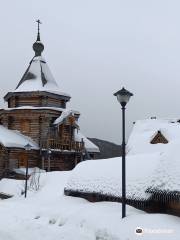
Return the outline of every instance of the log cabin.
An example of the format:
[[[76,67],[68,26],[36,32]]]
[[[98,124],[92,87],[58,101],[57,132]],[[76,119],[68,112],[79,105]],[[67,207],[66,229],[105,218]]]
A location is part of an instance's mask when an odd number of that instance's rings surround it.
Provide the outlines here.
[[[26,167],[28,162],[29,168],[38,167],[49,171],[66,170],[72,170],[78,163],[86,158],[93,158],[95,154],[99,151],[98,147],[88,140],[80,131],[78,120],[80,116],[79,112],[65,107],[71,98],[69,94],[62,92],[55,80],[47,64],[46,60],[41,56],[44,49],[44,44],[40,41],[39,22],[38,23],[38,31],[37,38],[33,46],[35,54],[30,62],[28,67],[18,84],[15,90],[9,92],[3,97],[7,104],[7,108],[0,109],[0,177],[8,176],[12,176],[17,169]],[[26,151],[25,147],[28,143],[30,150]]]

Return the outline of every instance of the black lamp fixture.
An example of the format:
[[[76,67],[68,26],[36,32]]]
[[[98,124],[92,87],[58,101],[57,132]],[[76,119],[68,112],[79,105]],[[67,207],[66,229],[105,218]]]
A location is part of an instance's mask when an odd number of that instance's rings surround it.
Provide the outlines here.
[[[116,95],[117,99],[121,105],[123,108],[123,106],[125,107],[129,100],[132,95],[133,97],[133,94],[127,90],[123,87],[123,88],[115,93],[114,94],[115,97]]]
[[[125,107],[129,100],[132,95],[133,97],[133,94],[127,90],[123,87],[123,88],[115,93],[114,92],[114,96],[116,96],[119,103],[121,104],[122,108],[122,218],[126,217],[126,164],[125,157],[126,159],[126,155],[125,132]]]

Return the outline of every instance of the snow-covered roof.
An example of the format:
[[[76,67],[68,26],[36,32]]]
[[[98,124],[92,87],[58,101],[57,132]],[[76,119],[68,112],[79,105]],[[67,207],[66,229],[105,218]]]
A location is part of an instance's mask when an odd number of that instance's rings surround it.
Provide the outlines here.
[[[109,159],[99,160],[93,160],[86,161],[79,163],[73,171],[66,186],[67,190],[75,191],[90,192],[99,193],[103,194],[117,197],[121,197],[122,189],[122,181],[121,168],[122,166],[121,161],[121,157]],[[132,198],[141,199],[146,199],[151,195],[145,192],[149,185],[149,180],[154,172],[158,165],[159,153],[152,154],[141,154],[137,155],[127,156],[126,161],[127,192],[127,196],[130,200]]]
[[[129,199],[148,199],[151,195],[152,192],[164,192],[180,194],[180,123],[175,120],[148,119],[148,120],[137,121],[134,127],[128,142],[127,149],[128,153],[126,157],[127,197]],[[78,164],[74,169],[65,189],[72,191],[90,193],[98,193],[117,197],[121,197],[121,157],[118,158],[101,160],[87,161]],[[150,144],[152,139],[160,129],[164,137],[168,140],[168,144]]]
[[[146,120],[140,120],[136,122],[134,126],[131,134],[128,141],[127,148],[127,152],[128,156],[135,156],[140,153],[144,153],[149,154],[157,152],[161,154],[158,160],[158,165],[150,179],[149,186],[151,189],[170,192],[172,191],[176,191],[180,192],[180,131],[180,124],[177,119],[148,119]],[[164,144],[163,143],[151,144],[151,141],[158,132],[159,130],[168,141],[168,143]]]
[[[171,192],[176,191],[180,193],[180,142],[174,142],[169,144],[168,143],[166,151],[162,154],[158,162],[158,165],[153,174],[150,181],[149,185],[150,189],[154,189],[155,191],[159,190],[160,191]]]
[[[167,145],[175,141],[179,141],[179,145],[180,143],[180,123],[175,119],[169,120],[171,119],[148,119],[144,120],[139,120],[135,123],[132,131],[127,144],[127,154],[151,153],[154,152],[162,152],[166,151],[167,147]],[[155,144],[151,144],[151,141],[158,132],[159,130],[168,141],[169,142],[166,144],[160,144],[162,143]]]
[[[76,111],[69,109],[65,109],[61,114],[54,122],[54,124],[58,124],[59,125],[64,122],[65,119],[72,115],[77,114],[81,114],[77,111]]]
[[[14,92],[25,92],[40,91],[44,91],[64,96],[69,97],[70,97],[70,95],[61,91],[60,91],[59,87],[54,78],[45,60],[42,56],[37,56],[35,57],[34,57],[30,63],[30,64],[19,83]]]
[[[127,191],[126,191],[128,199],[139,199],[144,200],[150,197],[152,192],[156,192],[157,191],[170,193],[173,192],[180,194],[180,162],[179,158],[180,154],[179,144],[170,144],[171,146],[166,153],[154,153],[144,154],[128,155],[126,158],[126,175]],[[67,184],[66,189],[67,190],[78,192],[93,193],[98,193],[111,196],[117,197],[121,197],[122,190],[121,159],[120,157],[116,158],[100,160],[86,161],[79,164],[76,167],[73,171],[71,176]]]
[[[81,142],[82,138],[83,139],[85,146],[85,147],[88,153],[89,152],[96,153],[100,152],[99,148],[87,138],[78,130],[75,130],[75,141]]]
[[[52,107],[42,107],[28,106],[20,106],[22,107],[10,108],[4,108],[0,109],[1,110],[11,111],[16,110],[53,110],[61,112],[65,111],[64,110],[64,108]]]
[[[26,144],[30,144],[32,147],[32,149],[39,149],[38,145],[30,138],[20,133],[19,131],[7,129],[7,128],[1,125],[0,126],[0,144],[1,144],[5,147],[11,147],[20,148],[24,148],[24,147]]]

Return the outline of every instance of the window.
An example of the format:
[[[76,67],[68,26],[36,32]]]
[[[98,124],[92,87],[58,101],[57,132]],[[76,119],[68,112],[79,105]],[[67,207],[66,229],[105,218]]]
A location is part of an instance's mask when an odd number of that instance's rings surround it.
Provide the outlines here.
[[[163,144],[167,144],[168,142],[168,141],[165,137],[161,132],[162,131],[158,131],[151,141],[150,143],[152,144],[156,144],[160,143]]]
[[[19,165],[18,163],[20,169],[21,166],[22,167],[26,167],[27,161],[27,154],[23,153],[20,153],[19,158]]]
[[[21,123],[21,131],[24,133],[29,133],[30,131],[30,120],[22,120]]]

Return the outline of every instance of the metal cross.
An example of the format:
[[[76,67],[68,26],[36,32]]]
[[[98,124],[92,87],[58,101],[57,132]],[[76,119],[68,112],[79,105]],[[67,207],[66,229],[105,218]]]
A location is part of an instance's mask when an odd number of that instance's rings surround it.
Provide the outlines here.
[[[40,30],[39,25],[43,23],[38,19],[38,20],[35,21],[38,23],[38,28],[37,41],[40,41]]]
[[[39,31],[39,25],[43,23],[38,19],[38,20],[35,21],[38,23],[38,33]]]

